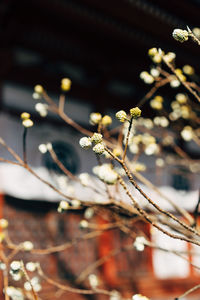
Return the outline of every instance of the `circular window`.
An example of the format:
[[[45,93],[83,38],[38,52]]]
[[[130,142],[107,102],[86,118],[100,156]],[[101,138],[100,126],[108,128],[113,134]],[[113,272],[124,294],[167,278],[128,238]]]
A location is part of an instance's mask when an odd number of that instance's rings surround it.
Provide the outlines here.
[[[78,171],[80,163],[79,157],[75,150],[75,148],[71,145],[65,142],[61,141],[56,141],[51,143],[54,151],[56,154],[58,159],[64,166],[67,169],[73,174],[76,174]],[[44,154],[43,159],[43,163],[47,168],[49,171],[53,171],[57,173],[62,174],[63,172],[57,165],[53,160],[49,152],[48,152]]]

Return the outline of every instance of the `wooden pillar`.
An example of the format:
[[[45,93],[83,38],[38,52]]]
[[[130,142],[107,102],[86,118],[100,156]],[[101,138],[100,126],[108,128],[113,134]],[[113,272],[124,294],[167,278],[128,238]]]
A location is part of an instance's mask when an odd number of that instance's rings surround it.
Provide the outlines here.
[[[3,287],[3,280],[2,271],[0,271],[0,300],[4,300]],[[2,193],[0,191],[0,220],[3,216],[3,211],[4,201],[4,197]],[[1,245],[0,243],[0,250],[2,246]],[[0,234],[1,232],[1,227],[0,229]]]

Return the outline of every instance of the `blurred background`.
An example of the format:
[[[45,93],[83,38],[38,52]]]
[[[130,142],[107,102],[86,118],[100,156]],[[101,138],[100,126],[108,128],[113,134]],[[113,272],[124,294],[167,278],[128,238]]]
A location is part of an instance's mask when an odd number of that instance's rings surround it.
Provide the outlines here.
[[[134,1],[130,0],[101,2],[93,0],[81,1],[55,0],[45,1],[22,1],[2,0],[0,6],[1,21],[0,32],[2,39],[0,54],[0,81],[1,85],[0,110],[1,135],[20,154],[22,149],[15,131],[20,133],[23,129],[19,120],[19,116],[22,111],[30,112],[35,122],[35,126],[31,129],[28,148],[30,163],[37,167],[41,165],[41,155],[35,150],[40,143],[62,141],[77,146],[75,140],[70,138],[72,133],[61,120],[50,113],[47,118],[41,118],[35,110],[36,101],[32,100],[33,87],[37,84],[41,84],[54,99],[58,99],[60,92],[60,82],[62,78],[69,77],[72,81],[72,88],[67,97],[66,113],[73,119],[85,127],[89,126],[88,121],[89,115],[92,111],[96,111],[113,116],[117,110],[134,107],[150,88],[138,77],[141,72],[148,69],[152,64],[147,54],[149,48],[160,47],[166,52],[171,51],[177,54],[177,67],[186,64],[194,65],[197,75],[199,66],[199,46],[191,41],[183,44],[179,43],[172,38],[172,32],[174,28],[198,27],[198,1],[147,1]],[[77,171],[89,171],[95,160],[89,162],[85,153],[80,157],[81,150],[76,146],[76,159],[79,155],[79,165]],[[165,95],[166,102],[171,101],[175,95],[175,91],[168,86],[162,88],[161,94]],[[154,116],[154,112],[148,104],[143,106],[143,116],[148,117]],[[192,148],[184,151],[191,151],[190,155],[199,158],[198,150]],[[164,178],[163,184],[169,183],[170,179]],[[176,89],[176,93],[183,91],[182,87]],[[113,126],[118,124],[113,120]],[[200,80],[196,78],[196,83]]]
[[[68,76],[72,81],[72,89],[68,94],[65,110],[70,117],[86,128],[90,128],[88,124],[89,114],[95,110],[113,116],[117,110],[133,108],[150,88],[138,77],[142,70],[148,70],[151,62],[147,54],[149,48],[157,47],[177,54],[177,66],[187,63],[195,67],[196,73],[199,73],[200,54],[198,45],[191,42],[180,44],[171,37],[174,28],[186,29],[187,25],[191,28],[200,26],[199,21],[200,0],[176,0],[172,1],[152,0],[121,0],[117,1],[77,0],[33,0],[26,1],[0,0],[0,35],[1,39],[0,56],[0,134],[21,156],[22,150],[21,138],[23,133],[20,118],[21,111],[30,112],[35,124],[28,134],[28,162],[45,176],[49,176],[42,167],[49,167],[48,157],[45,159],[38,150],[38,144],[51,142],[56,144],[64,162],[69,160],[70,152],[70,163],[74,172],[91,172],[91,167],[97,163],[94,157],[79,149],[78,141],[81,136],[50,112],[47,118],[42,118],[35,110],[35,101],[32,97],[33,87],[40,83],[55,101],[60,93],[60,80]],[[28,178],[21,170],[14,171],[11,167],[1,164],[0,169],[0,186],[3,197],[2,214],[10,220],[15,241],[24,240],[33,231],[40,231],[38,247],[43,247],[45,238],[47,243],[60,243],[63,236],[70,239],[69,228],[76,234],[77,226],[82,217],[81,212],[67,216],[57,217],[55,211],[57,205],[48,201],[57,202],[56,195],[48,193],[46,188],[38,188],[32,177]],[[189,277],[193,278],[192,284],[200,278],[192,269],[182,266],[187,271],[174,274],[171,269],[164,278],[153,268],[153,254],[147,251],[141,263],[143,267],[139,266],[136,257],[129,258],[135,268],[135,276],[127,270],[124,274],[117,265],[119,279],[114,284],[107,273],[107,287],[121,287],[122,281],[125,289],[144,292],[153,299],[168,299],[170,294],[179,292],[190,286]],[[50,259],[53,267],[47,271],[53,274],[57,272],[63,279],[73,278],[80,270],[68,265],[66,257],[62,254]],[[102,246],[96,245],[85,245],[84,251],[88,252],[88,264],[92,252],[94,257],[99,253],[94,249]],[[166,99],[171,99],[175,93],[171,88],[164,87],[162,91]],[[143,109],[144,117],[153,117],[155,112],[146,104]],[[166,175],[163,179],[162,185],[169,185],[173,180]],[[71,254],[74,263],[84,250],[80,248],[75,256]],[[191,147],[189,154],[199,158],[199,152]],[[1,157],[11,158],[1,147]],[[195,182],[199,180],[192,178],[190,188],[196,188]],[[95,297],[90,296],[86,299],[104,299]],[[16,237],[16,227],[20,235]],[[127,257],[122,261],[127,265]],[[45,226],[44,233],[39,230]],[[59,232],[62,227],[62,237]],[[69,299],[76,299],[74,295]],[[39,201],[36,207],[35,200]],[[51,225],[54,220],[54,227]],[[66,263],[61,267],[62,262]]]

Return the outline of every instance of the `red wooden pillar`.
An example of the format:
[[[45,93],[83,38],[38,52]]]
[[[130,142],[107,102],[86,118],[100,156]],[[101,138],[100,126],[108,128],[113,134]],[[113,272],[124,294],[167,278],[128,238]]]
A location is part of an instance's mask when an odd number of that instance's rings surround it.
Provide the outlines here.
[[[102,266],[103,275],[103,279],[104,279],[106,283],[112,287],[114,287],[119,284],[118,273],[115,257],[111,257],[106,260]],[[109,231],[105,231],[100,235],[99,240],[99,254],[100,258],[101,258],[110,254],[109,253],[113,250],[114,250],[114,245],[113,243],[115,239],[114,232],[110,230]],[[98,222],[99,226],[107,224],[107,223],[104,218],[98,217]]]
[[[2,272],[0,272],[0,300],[3,300],[4,299],[3,290],[3,279]],[[0,193],[0,220],[3,216],[3,212],[4,198],[3,194]],[[1,245],[0,243],[0,250],[2,246]],[[1,229],[0,227],[0,231],[1,233]]]

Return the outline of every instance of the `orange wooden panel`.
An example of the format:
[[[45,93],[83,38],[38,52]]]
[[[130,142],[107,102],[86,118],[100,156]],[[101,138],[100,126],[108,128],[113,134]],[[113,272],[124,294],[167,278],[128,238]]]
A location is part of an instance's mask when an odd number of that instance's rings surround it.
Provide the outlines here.
[[[2,272],[0,272],[0,300],[3,300],[4,299],[3,290],[3,279]],[[0,218],[4,217],[3,216],[3,212],[4,198],[3,194],[0,194]],[[0,231],[1,233],[1,229],[0,227]],[[1,245],[0,243],[0,247],[1,249]]]

